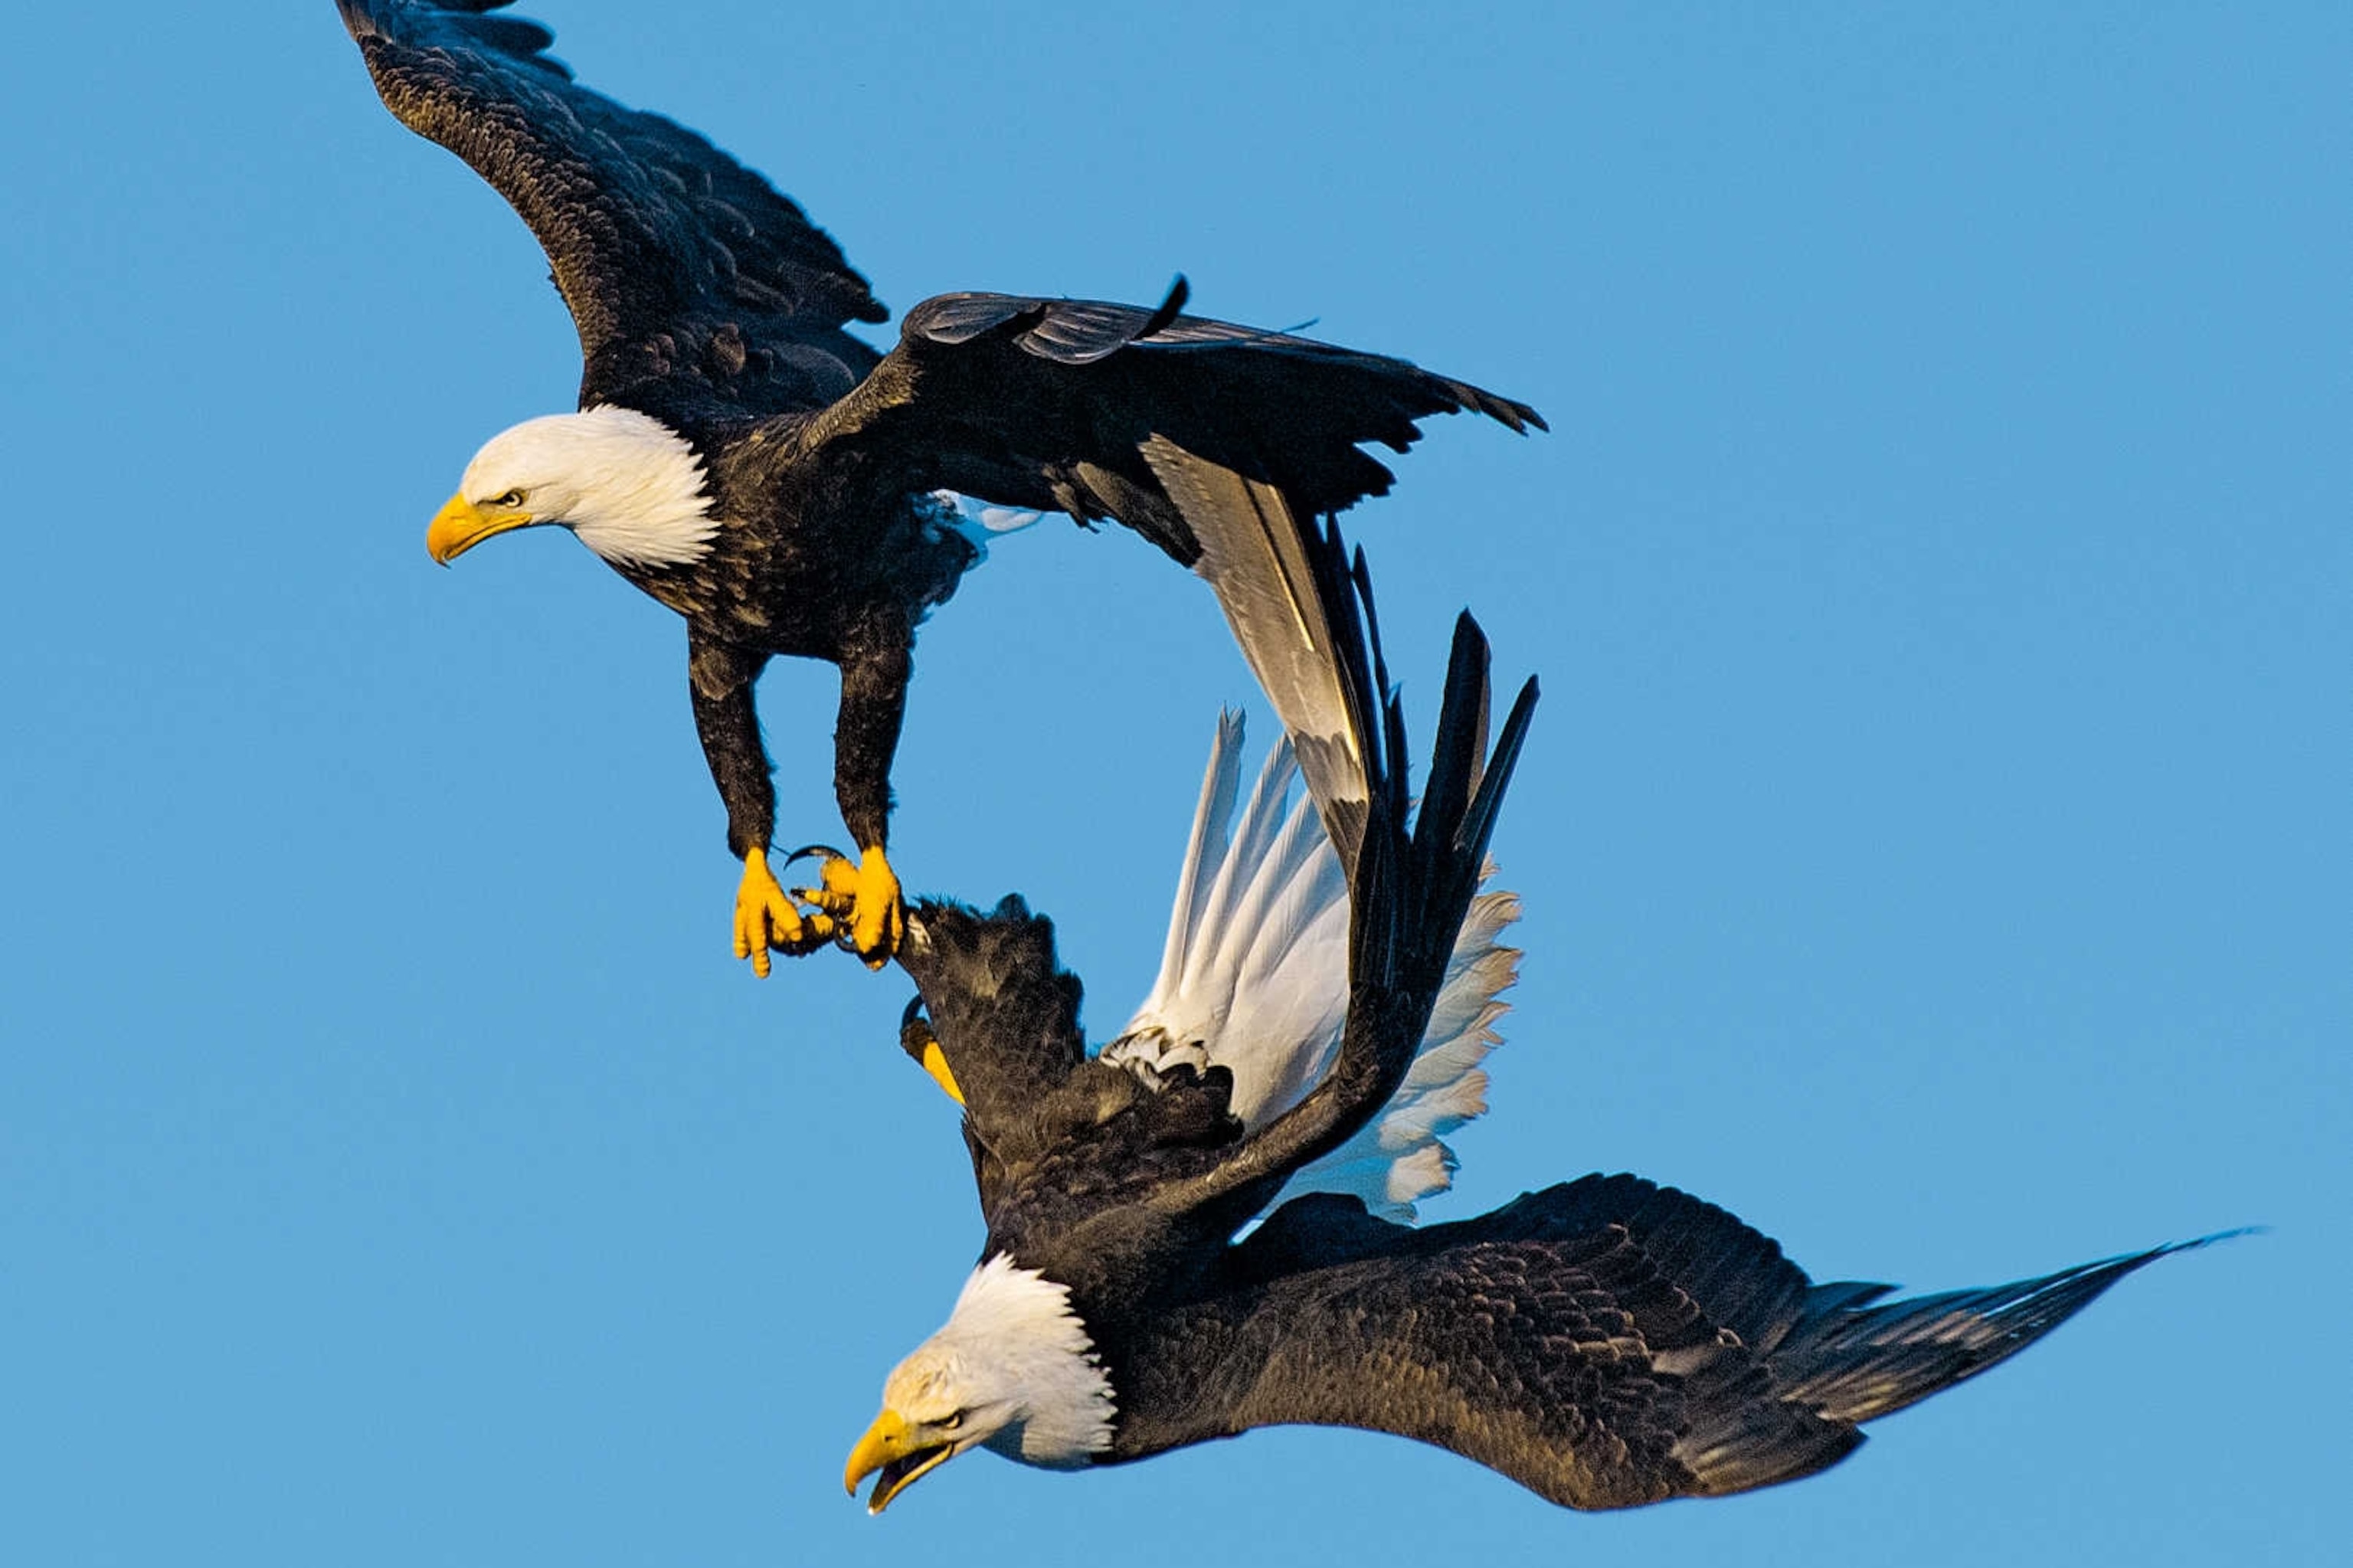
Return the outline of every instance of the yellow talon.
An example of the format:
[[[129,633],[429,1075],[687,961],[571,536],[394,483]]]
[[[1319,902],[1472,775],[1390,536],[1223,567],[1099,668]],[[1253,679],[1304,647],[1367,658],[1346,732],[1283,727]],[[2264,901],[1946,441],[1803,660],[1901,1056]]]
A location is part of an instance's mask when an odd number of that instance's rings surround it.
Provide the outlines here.
[[[828,854],[823,863],[819,886],[794,889],[794,895],[820,912],[812,918],[829,921],[839,934],[837,939],[858,954],[870,969],[881,969],[898,950],[904,936],[905,917],[899,883],[881,847],[864,849],[860,864],[853,865],[844,857]]]
[[[820,868],[820,881],[817,886],[793,888],[792,896],[828,916],[846,916],[854,910],[859,869],[843,857],[827,851]]]
[[[965,1105],[965,1097],[938,1043],[934,1039],[925,1045],[921,1063],[923,1067],[958,1105]]]
[[[755,847],[746,854],[734,911],[733,948],[735,958],[751,959],[755,975],[765,979],[771,973],[770,948],[793,952],[806,951],[832,935],[832,922],[820,916],[824,928],[812,934],[814,921],[798,911],[768,868],[765,850]]]

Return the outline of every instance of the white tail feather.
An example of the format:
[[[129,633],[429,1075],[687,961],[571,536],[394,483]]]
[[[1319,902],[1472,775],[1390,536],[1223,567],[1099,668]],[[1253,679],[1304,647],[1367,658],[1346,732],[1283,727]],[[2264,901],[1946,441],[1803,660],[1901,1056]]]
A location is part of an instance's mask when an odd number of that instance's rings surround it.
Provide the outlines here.
[[[1311,802],[1291,800],[1297,769],[1288,741],[1278,741],[1236,816],[1243,721],[1221,715],[1183,866],[1160,973],[1149,996],[1103,1056],[1151,1084],[1173,1065],[1224,1065],[1235,1077],[1230,1108],[1253,1131],[1297,1102],[1326,1070],[1338,1047],[1347,1003],[1347,898],[1344,874]],[[1318,1190],[1358,1196],[1377,1214],[1409,1221],[1415,1202],[1451,1185],[1455,1160],[1441,1139],[1485,1109],[1486,1075],[1479,1065],[1499,1039],[1493,1025],[1507,1006],[1495,997],[1514,981],[1518,954],[1497,938],[1520,912],[1516,895],[1491,891],[1473,899],[1417,1060],[1388,1108],[1345,1147],[1297,1172],[1282,1196]]]
[[[1195,933],[1203,925],[1203,904],[1209,891],[1203,871],[1222,864],[1227,846],[1224,827],[1230,818],[1239,779],[1243,725],[1240,713],[1221,711],[1181,872],[1159,977],[1145,1007],[1150,1008],[1176,976],[1181,975]]]

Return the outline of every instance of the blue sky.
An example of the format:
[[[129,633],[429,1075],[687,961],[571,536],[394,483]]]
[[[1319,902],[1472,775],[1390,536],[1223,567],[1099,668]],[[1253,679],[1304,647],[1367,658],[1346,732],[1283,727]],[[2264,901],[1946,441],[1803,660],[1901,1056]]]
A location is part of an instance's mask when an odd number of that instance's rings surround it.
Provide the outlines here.
[[[951,1111],[893,1048],[904,983],[828,960],[755,983],[726,953],[733,867],[683,698],[680,626],[560,534],[503,540],[438,572],[421,533],[482,438],[571,397],[577,348],[529,237],[486,186],[385,114],[326,0],[240,16],[157,4],[35,11],[0,58],[0,405],[12,491],[0,797],[14,825],[0,933],[0,1557],[28,1563],[1184,1563],[1319,1558],[2065,1564],[2323,1561],[2340,1554],[2353,1092],[2353,796],[2352,270],[2353,19],[2338,5],[1748,9],[1492,5],[1472,19],[1343,6],[533,5],[586,81],[702,128],[807,205],[895,309],[955,287],[1150,300],[1182,269],[1201,311],[1408,356],[1541,407],[1549,438],[1441,421],[1351,529],[1372,551],[1395,667],[1425,726],[1452,611],[1467,602],[1546,694],[1497,848],[1527,904],[1525,963],[1486,1120],[1463,1133],[1457,1215],[1587,1170],[1634,1169],[1731,1206],[1820,1277],[1974,1285],[2250,1222],[2275,1230],[2146,1272],[2017,1363],[1890,1423],[1832,1474],[1746,1499],[1581,1518],[1441,1452],[1366,1435],[1288,1430],[1078,1478],[967,1457],[871,1521],[837,1481],[889,1366],[943,1317],[980,1237]],[[1146,988],[1214,712],[1253,694],[1206,593],[1134,539],[1050,524],[1002,546],[922,641],[892,843],[913,887],[1048,908],[1108,1031]],[[779,665],[762,689],[788,838],[829,834],[830,673]]]

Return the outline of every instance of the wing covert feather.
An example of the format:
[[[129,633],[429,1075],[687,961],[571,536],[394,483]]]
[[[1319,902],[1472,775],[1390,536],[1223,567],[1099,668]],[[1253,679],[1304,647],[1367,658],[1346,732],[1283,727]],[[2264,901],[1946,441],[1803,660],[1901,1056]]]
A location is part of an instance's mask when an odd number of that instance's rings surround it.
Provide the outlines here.
[[[585,362],[581,403],[617,401],[645,382],[680,381],[723,407],[754,416],[819,406],[844,394],[876,361],[874,350],[839,330],[848,321],[881,321],[886,313],[830,238],[765,181],[695,132],[655,113],[629,109],[572,80],[568,69],[544,54],[554,36],[539,24],[493,15],[507,0],[337,0],[387,108],[414,131],[458,154],[510,202],[541,242],[580,334]]]
[[[1750,1345],[1787,1329],[1803,1306],[1807,1281],[1771,1242],[1715,1206],[1633,1177],[1590,1177],[1525,1197],[1478,1219],[1414,1230],[1368,1218],[1355,1201],[1318,1195],[1286,1203],[1233,1253],[1244,1308],[1223,1351],[1229,1383],[1186,1417],[1220,1422],[1226,1433],[1295,1422],[1364,1427],[1429,1441],[1490,1466],[1565,1507],[1610,1509],[1792,1478],[1836,1461],[1862,1439],[1852,1425],[1775,1401],[1768,1368]],[[1155,1365],[1199,1356],[1180,1340],[1152,1347],[1141,1358]]]

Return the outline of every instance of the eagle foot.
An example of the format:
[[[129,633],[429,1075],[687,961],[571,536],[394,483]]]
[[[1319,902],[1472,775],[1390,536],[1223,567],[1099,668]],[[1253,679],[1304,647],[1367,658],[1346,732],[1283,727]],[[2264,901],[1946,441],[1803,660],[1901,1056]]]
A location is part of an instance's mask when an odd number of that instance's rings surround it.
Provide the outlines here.
[[[870,969],[881,969],[897,951],[905,934],[905,916],[899,882],[881,847],[867,847],[856,865],[839,854],[827,854],[818,886],[794,889],[794,896],[816,908],[812,920],[825,920],[835,942],[856,953]]]
[[[754,848],[745,856],[744,875],[739,886],[733,918],[733,953],[737,959],[750,959],[755,975],[765,979],[771,973],[770,949],[797,956],[812,952],[836,938],[838,922],[822,911],[812,914],[798,909],[768,868],[765,850]]]

